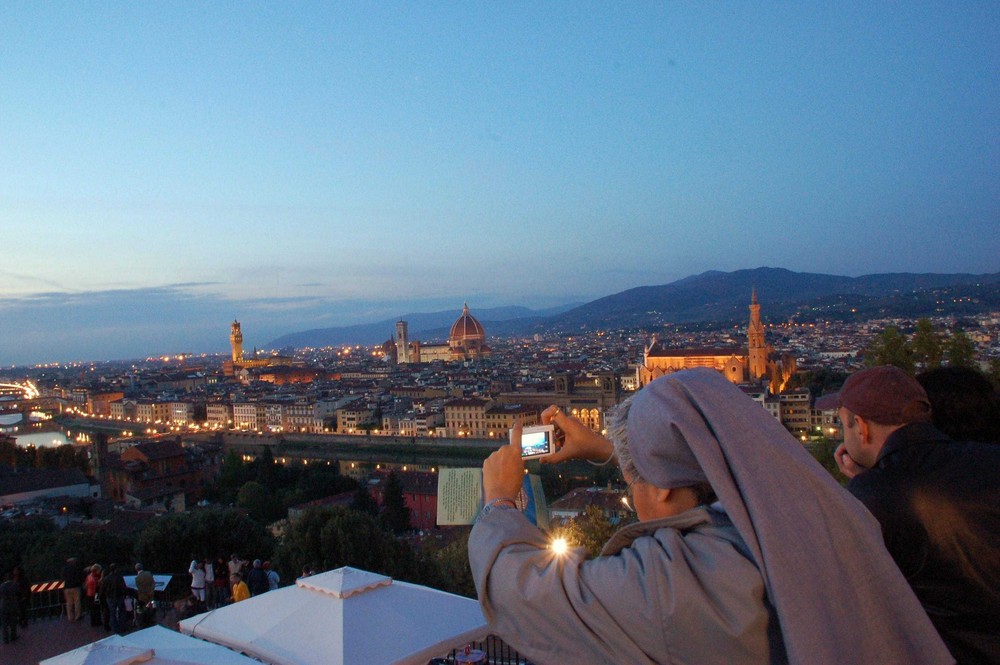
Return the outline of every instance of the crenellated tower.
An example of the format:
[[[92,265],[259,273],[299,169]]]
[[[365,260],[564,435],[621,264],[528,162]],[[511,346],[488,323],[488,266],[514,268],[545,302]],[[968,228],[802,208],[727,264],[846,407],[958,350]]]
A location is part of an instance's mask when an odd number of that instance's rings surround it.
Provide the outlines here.
[[[242,349],[243,339],[240,322],[235,319],[231,326],[230,340],[232,352],[232,359],[233,363],[239,363],[243,361],[243,351]]]

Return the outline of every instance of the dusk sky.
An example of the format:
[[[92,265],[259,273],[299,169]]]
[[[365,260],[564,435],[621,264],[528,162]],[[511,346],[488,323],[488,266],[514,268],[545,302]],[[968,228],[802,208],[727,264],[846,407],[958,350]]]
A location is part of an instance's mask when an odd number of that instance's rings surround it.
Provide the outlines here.
[[[852,276],[880,272],[998,272],[1000,256],[1000,2],[845,2],[409,3],[17,2],[0,3],[0,365],[227,350],[229,321],[241,319],[248,349],[288,332],[384,319],[411,312],[516,305],[536,307],[589,300],[637,286],[662,284],[703,271],[767,266]]]

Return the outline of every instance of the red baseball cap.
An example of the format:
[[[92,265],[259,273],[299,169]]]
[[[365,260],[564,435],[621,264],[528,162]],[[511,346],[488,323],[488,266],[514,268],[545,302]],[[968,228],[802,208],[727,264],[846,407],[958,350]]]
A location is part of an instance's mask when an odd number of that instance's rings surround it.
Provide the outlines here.
[[[816,408],[829,408],[835,403],[837,408],[842,407],[862,418],[884,425],[898,425],[916,422],[929,422],[931,418],[931,405],[924,389],[913,377],[897,367],[886,365],[859,370],[848,378],[839,392],[821,397],[817,402]]]

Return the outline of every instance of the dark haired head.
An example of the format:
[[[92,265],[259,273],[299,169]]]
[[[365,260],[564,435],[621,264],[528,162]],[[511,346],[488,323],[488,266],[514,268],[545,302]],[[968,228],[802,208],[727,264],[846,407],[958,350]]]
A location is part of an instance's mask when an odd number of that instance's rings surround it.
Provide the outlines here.
[[[932,421],[935,427],[954,439],[964,441],[1000,442],[1000,398],[990,381],[983,373],[969,367],[942,367],[920,373],[916,378],[926,392],[932,408]]]

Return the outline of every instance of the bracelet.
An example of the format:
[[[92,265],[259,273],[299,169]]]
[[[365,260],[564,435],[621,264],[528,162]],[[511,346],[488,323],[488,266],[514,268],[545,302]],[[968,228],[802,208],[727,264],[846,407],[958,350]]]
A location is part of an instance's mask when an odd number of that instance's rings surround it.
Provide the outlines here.
[[[512,510],[516,511],[517,507],[513,498],[501,497],[492,500],[485,505],[480,511],[475,520],[476,523],[492,512],[498,510],[507,511]]]
[[[613,448],[611,454],[604,462],[595,462],[591,460],[585,460],[590,464],[594,466],[605,466],[611,462],[614,458],[616,456]]]

